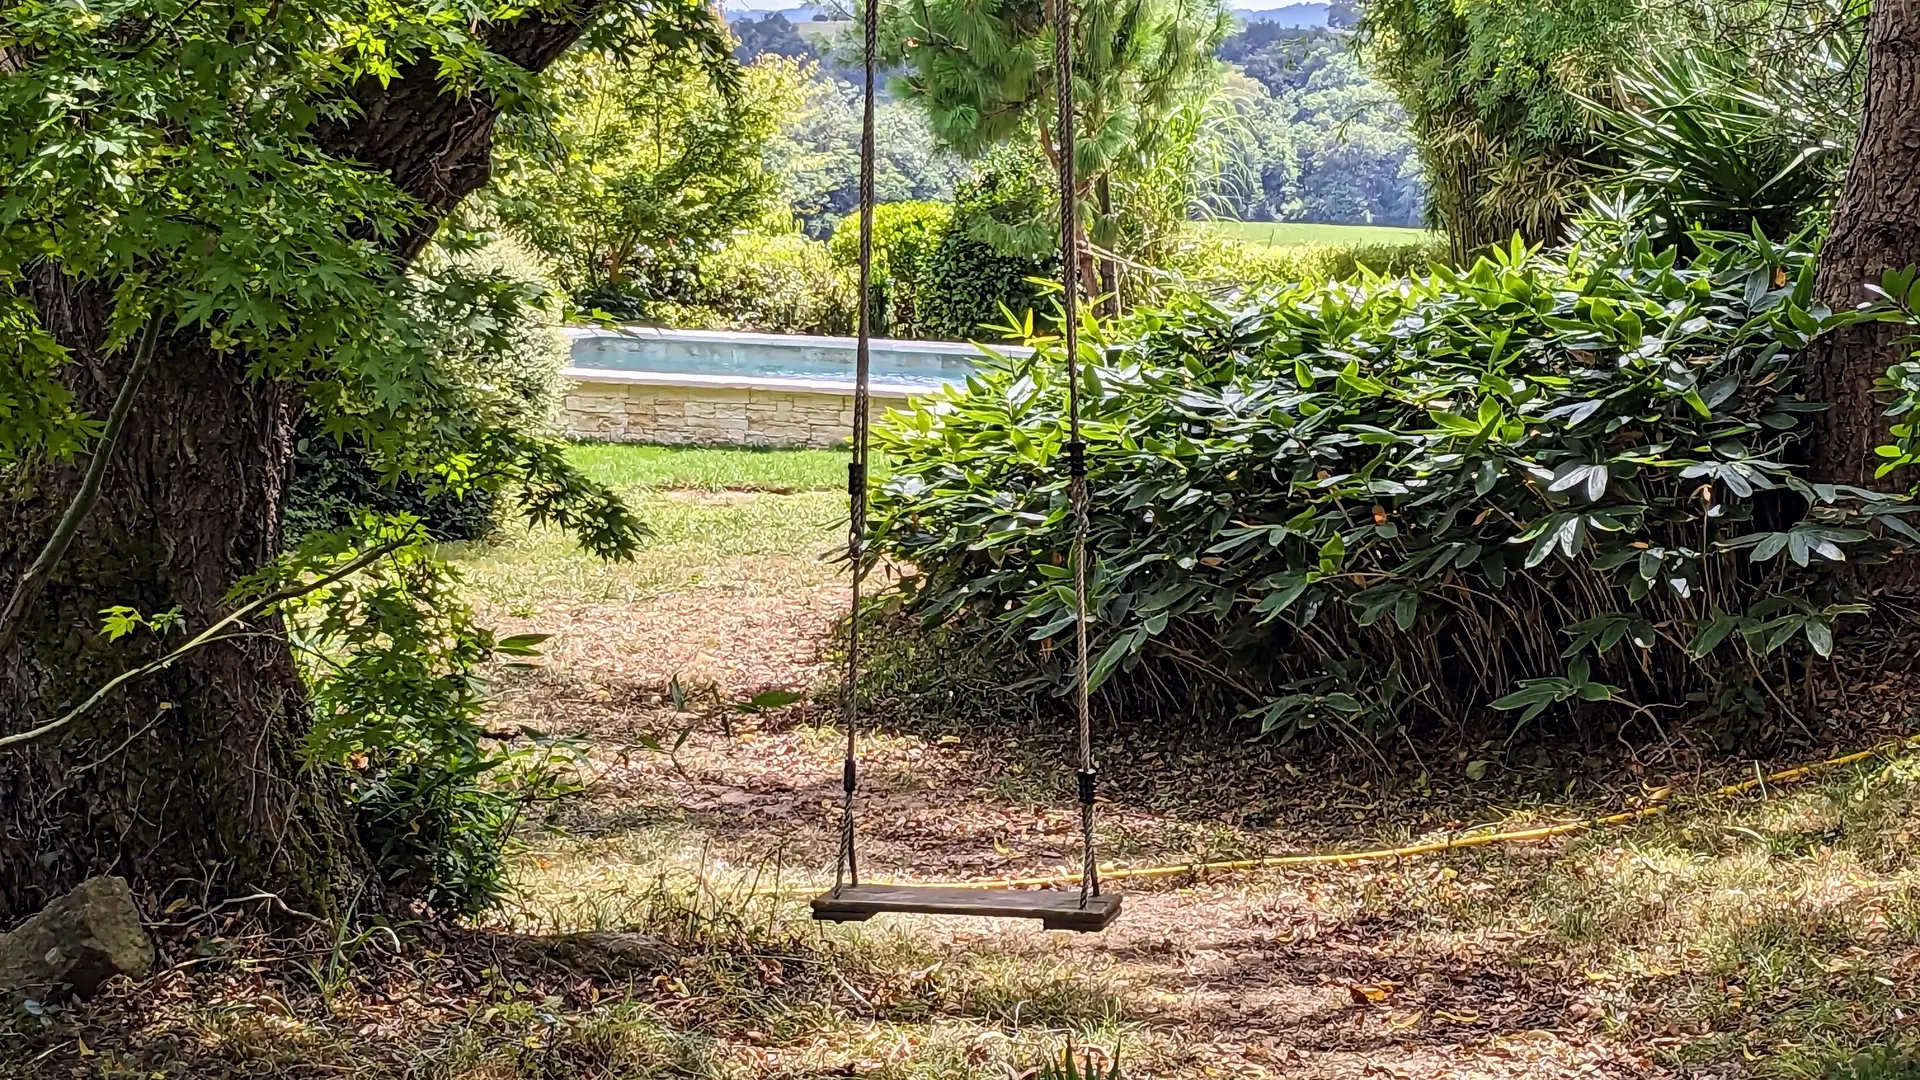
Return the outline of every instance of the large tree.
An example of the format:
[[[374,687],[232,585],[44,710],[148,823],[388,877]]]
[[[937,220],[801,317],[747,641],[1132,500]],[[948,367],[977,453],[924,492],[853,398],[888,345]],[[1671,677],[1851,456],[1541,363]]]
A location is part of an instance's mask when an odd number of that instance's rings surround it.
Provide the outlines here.
[[[1920,92],[1920,0],[1875,0],[1870,15],[1866,91],[1854,152],[1830,229],[1821,249],[1816,292],[1834,310],[1845,310],[1868,298],[1867,288],[1886,272],[1920,264]],[[1813,470],[1815,479],[1872,486],[1876,447],[1892,442],[1873,387],[1905,350],[1898,340],[1911,329],[1881,321],[1842,326],[1816,343],[1811,391],[1815,399],[1831,403],[1818,423]]]
[[[1092,239],[1110,248],[1121,229],[1112,192],[1117,171],[1149,161],[1171,136],[1179,113],[1216,87],[1221,69],[1213,55],[1232,25],[1221,0],[1120,0],[1077,5],[1072,48],[1075,81],[1077,200],[1093,217]],[[1036,0],[918,0],[891,9],[886,25],[888,53],[907,73],[895,82],[898,94],[926,110],[937,138],[963,157],[979,157],[996,143],[1033,140],[1057,170],[1061,148],[1055,145],[1054,31]],[[1109,260],[1095,267],[1091,245],[1082,239],[1083,282],[1115,292],[1117,265]]]
[[[553,75],[562,111],[539,137],[506,142],[489,206],[499,220],[548,261],[562,285],[583,305],[598,305],[626,318],[643,314],[647,299],[677,298],[697,259],[742,227],[758,222],[771,207],[778,181],[762,165],[762,148],[792,103],[769,69],[750,71],[744,79],[731,69],[716,70],[696,55],[622,57],[618,51],[579,50],[559,63]]]
[[[1439,4],[1426,0],[1378,0],[1365,6],[1360,18],[1358,40],[1371,75],[1394,91],[1408,115],[1429,183],[1431,222],[1447,234],[1455,261],[1465,261],[1490,244],[1504,243],[1517,233],[1534,243],[1556,243],[1586,195],[1586,186],[1607,164],[1580,98],[1601,92],[1615,64],[1643,41],[1646,7],[1637,0],[1467,0]]]
[[[648,48],[727,47],[699,0],[561,0],[463,5],[301,0],[117,0],[81,6],[26,0],[0,8],[0,593],[11,598],[0,622],[0,922],[95,873],[124,873],[151,891],[269,889],[292,905],[333,906],[356,894],[367,865],[328,778],[307,767],[301,745],[309,722],[302,683],[276,618],[250,618],[162,670],[123,684],[63,725],[100,688],[180,644],[159,635],[102,636],[101,611],[124,605],[197,633],[234,613],[236,583],[276,564],[295,423],[309,409],[403,467],[428,468],[464,454],[523,481],[536,506],[562,518],[582,482],[550,453],[500,440],[455,414],[407,326],[404,270],[457,202],[488,180],[495,121],[539,98],[536,77],[584,34],[640,30]]]

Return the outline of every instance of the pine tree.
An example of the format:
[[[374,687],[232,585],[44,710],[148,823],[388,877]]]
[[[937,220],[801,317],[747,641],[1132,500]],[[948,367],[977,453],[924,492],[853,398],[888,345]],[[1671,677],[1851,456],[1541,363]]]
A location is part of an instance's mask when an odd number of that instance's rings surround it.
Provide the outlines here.
[[[1076,5],[1074,42],[1077,203],[1083,207],[1079,243],[1083,280],[1111,294],[1117,286],[1117,265],[1109,258],[1096,267],[1093,243],[1109,248],[1119,228],[1111,191],[1116,173],[1150,154],[1177,110],[1213,89],[1221,72],[1214,53],[1231,28],[1231,18],[1219,0],[1119,0]],[[1054,29],[1048,21],[1046,0],[906,0],[885,19],[888,54],[907,70],[895,89],[927,110],[935,136],[960,155],[975,158],[999,143],[1028,141],[1038,146],[1056,171],[1061,151],[1055,140]]]

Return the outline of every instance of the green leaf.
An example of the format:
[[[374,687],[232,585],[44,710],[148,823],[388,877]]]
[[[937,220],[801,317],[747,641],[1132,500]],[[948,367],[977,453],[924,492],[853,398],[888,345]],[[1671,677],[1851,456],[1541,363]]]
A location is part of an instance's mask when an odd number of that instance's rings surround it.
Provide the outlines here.
[[[551,635],[534,633],[511,636],[498,640],[494,647],[496,652],[512,655],[532,656],[538,654],[537,646],[548,640]]]
[[[1402,630],[1410,628],[1418,616],[1419,598],[1415,591],[1408,589],[1401,593],[1395,601],[1393,609],[1395,624]]]
[[[101,610],[102,626],[101,634],[111,641],[116,641],[146,624],[144,618],[136,609],[125,606],[115,606]]]
[[[1738,621],[1736,616],[1720,613],[1705,624],[1688,643],[1687,648],[1688,654],[1697,659],[1705,656],[1712,652],[1736,626]]]
[[[1809,619],[1805,626],[1805,637],[1816,653],[1823,658],[1831,656],[1834,648],[1833,628],[1827,623],[1817,619]]]
[[[745,703],[745,707],[754,711],[770,710],[789,706],[805,699],[805,693],[788,690],[769,690],[754,696]]]
[[[1277,588],[1262,597],[1253,609],[1256,613],[1276,617],[1287,609],[1303,594],[1310,584],[1308,576],[1304,573],[1285,575],[1276,581]]]

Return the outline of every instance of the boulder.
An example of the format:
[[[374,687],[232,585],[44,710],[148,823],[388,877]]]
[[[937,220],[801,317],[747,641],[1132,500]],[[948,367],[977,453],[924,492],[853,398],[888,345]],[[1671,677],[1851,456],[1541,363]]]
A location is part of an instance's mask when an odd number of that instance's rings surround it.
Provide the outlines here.
[[[128,884],[120,877],[95,877],[82,883],[0,938],[0,1000],[42,999],[67,993],[89,996],[114,975],[142,976],[151,971],[156,953],[143,925]]]

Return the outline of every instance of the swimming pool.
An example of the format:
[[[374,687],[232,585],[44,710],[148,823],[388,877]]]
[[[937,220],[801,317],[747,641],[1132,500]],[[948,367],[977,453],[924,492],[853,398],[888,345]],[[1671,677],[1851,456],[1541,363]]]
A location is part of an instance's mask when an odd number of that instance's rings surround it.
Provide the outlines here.
[[[853,386],[856,346],[853,338],[626,327],[618,330],[571,329],[571,365],[577,368],[734,378],[742,380],[796,380]],[[981,352],[972,344],[874,339],[870,351],[871,381],[878,385],[925,390],[965,380]],[[1008,348],[1003,352],[1025,354],[1026,349]]]

